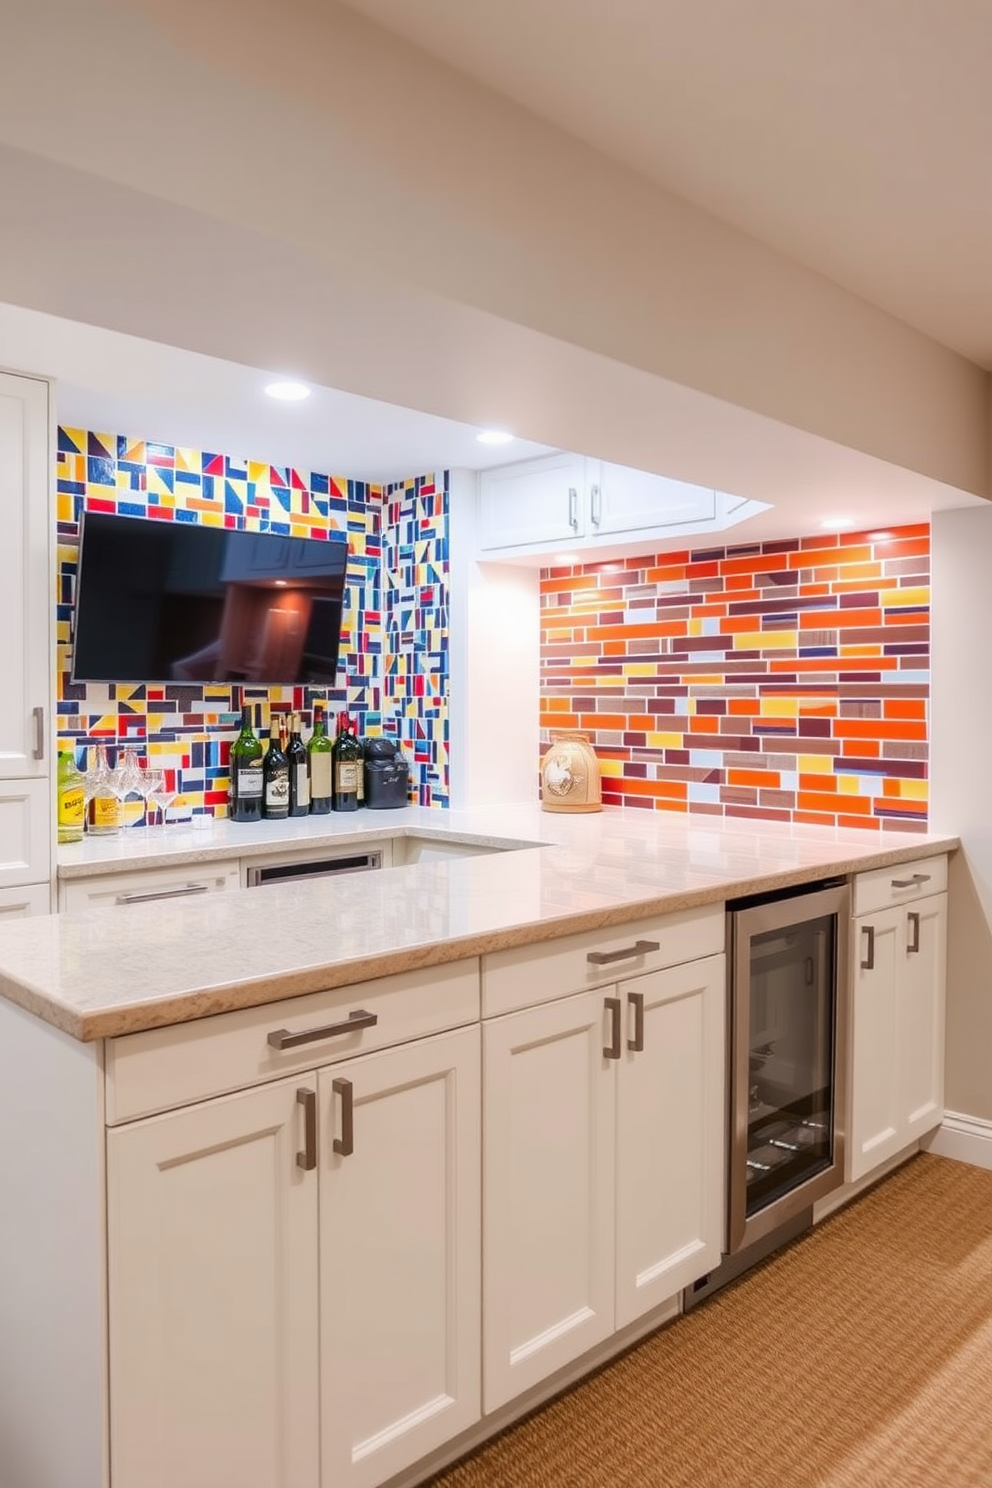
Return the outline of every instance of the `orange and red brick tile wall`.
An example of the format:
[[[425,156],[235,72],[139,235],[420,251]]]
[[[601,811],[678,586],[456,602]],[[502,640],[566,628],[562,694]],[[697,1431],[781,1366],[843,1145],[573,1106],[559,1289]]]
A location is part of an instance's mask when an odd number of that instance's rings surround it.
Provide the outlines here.
[[[929,526],[919,525],[882,532],[843,533],[546,570],[541,577],[542,740],[546,744],[553,729],[587,733],[602,763],[604,803],[686,812],[921,831],[927,823],[929,661]]]

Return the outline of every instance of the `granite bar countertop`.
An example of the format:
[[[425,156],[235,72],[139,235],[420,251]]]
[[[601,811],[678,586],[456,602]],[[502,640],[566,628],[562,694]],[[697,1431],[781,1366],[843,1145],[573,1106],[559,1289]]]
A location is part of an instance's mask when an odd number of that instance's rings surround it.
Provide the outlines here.
[[[544,813],[535,805],[444,811],[419,809],[246,825],[219,821],[205,831],[184,827],[144,830],[59,848],[59,878],[215,860],[308,847],[323,849],[399,834],[451,839],[506,850],[348,875],[212,893],[196,898],[96,909],[11,922],[0,937],[0,995],[79,1040],[90,1042],[591,929],[952,850],[959,845],[956,836],[832,828],[607,808],[589,816]]]

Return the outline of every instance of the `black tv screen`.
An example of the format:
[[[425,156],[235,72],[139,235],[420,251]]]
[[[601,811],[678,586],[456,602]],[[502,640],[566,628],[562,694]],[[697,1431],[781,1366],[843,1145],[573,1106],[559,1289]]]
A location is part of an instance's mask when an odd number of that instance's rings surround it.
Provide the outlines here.
[[[84,511],[80,538],[73,641],[72,680],[82,682],[171,682],[335,686],[347,563],[347,536],[336,534],[326,540],[222,529],[190,523]]]

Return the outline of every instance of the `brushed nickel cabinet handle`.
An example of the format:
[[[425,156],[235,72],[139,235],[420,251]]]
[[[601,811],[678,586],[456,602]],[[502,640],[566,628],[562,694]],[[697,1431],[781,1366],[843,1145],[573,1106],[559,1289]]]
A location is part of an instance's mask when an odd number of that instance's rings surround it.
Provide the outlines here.
[[[208,892],[209,886],[203,883],[194,883],[175,888],[153,891],[131,892],[118,894],[115,899],[115,904],[130,904],[163,900],[196,895]]]
[[[661,943],[644,940],[637,940],[632,946],[611,952],[594,951],[587,953],[587,963],[600,966],[658,951]]]
[[[908,953],[918,953],[920,950],[920,914],[917,912],[909,912],[907,917],[913,931],[913,937],[907,948]]]
[[[875,931],[873,926],[867,925],[862,927],[864,933],[867,937],[867,944],[865,957],[860,963],[860,969],[870,970],[874,968]]]
[[[644,1048],[644,994],[640,992],[628,992],[628,1004],[634,1008],[634,1033],[632,1038],[628,1039],[627,1047],[630,1052],[642,1052]]]
[[[621,1056],[621,1017],[622,1011],[620,998],[605,998],[605,1008],[611,1016],[611,1041],[603,1049],[603,1056],[608,1059],[619,1060]]]
[[[352,1155],[354,1147],[353,1112],[353,1083],[341,1076],[332,1080],[332,1091],[341,1097],[342,1113],[341,1137],[333,1139],[333,1150],[343,1156]]]
[[[267,1037],[268,1044],[274,1048],[281,1050],[292,1048],[308,1043],[353,1032],[357,1029],[376,1026],[379,1015],[363,1010],[356,1010],[351,1012],[346,1020],[333,1024],[296,1033],[291,1032],[284,1028],[271,1031]]]
[[[891,879],[891,886],[899,889],[912,888],[930,881],[932,875],[920,873],[915,873],[907,879]]]
[[[35,742],[33,752],[34,760],[44,760],[46,752],[45,721],[45,706],[35,706],[32,710],[35,729]]]
[[[568,493],[568,515],[569,526],[576,532],[579,526],[578,511],[578,492],[576,487],[570,487]]]
[[[302,1087],[296,1091],[296,1101],[304,1107],[305,1130],[304,1135],[304,1150],[297,1153],[296,1162],[298,1167],[305,1171],[315,1170],[317,1163],[316,1145],[317,1137],[317,1099],[315,1091]]]
[[[592,524],[596,526],[600,525],[602,517],[602,498],[601,487],[598,485],[592,485],[590,491],[590,516]]]

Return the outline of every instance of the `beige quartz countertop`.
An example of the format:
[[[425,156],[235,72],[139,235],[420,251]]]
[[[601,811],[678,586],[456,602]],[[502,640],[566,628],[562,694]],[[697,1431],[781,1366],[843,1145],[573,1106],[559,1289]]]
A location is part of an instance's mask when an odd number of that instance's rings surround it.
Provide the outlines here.
[[[20,920],[4,926],[0,944],[0,995],[81,1041],[117,1036],[456,959],[829,876],[884,866],[954,849],[959,841],[953,836],[874,832],[613,809],[580,817],[543,813],[534,805],[454,812],[418,809],[245,826],[220,821],[205,831],[173,826],[59,849],[59,878],[229,858],[310,846],[323,850],[378,836],[427,835],[488,846],[509,842],[541,845],[350,875],[214,893],[192,900],[166,901]]]

